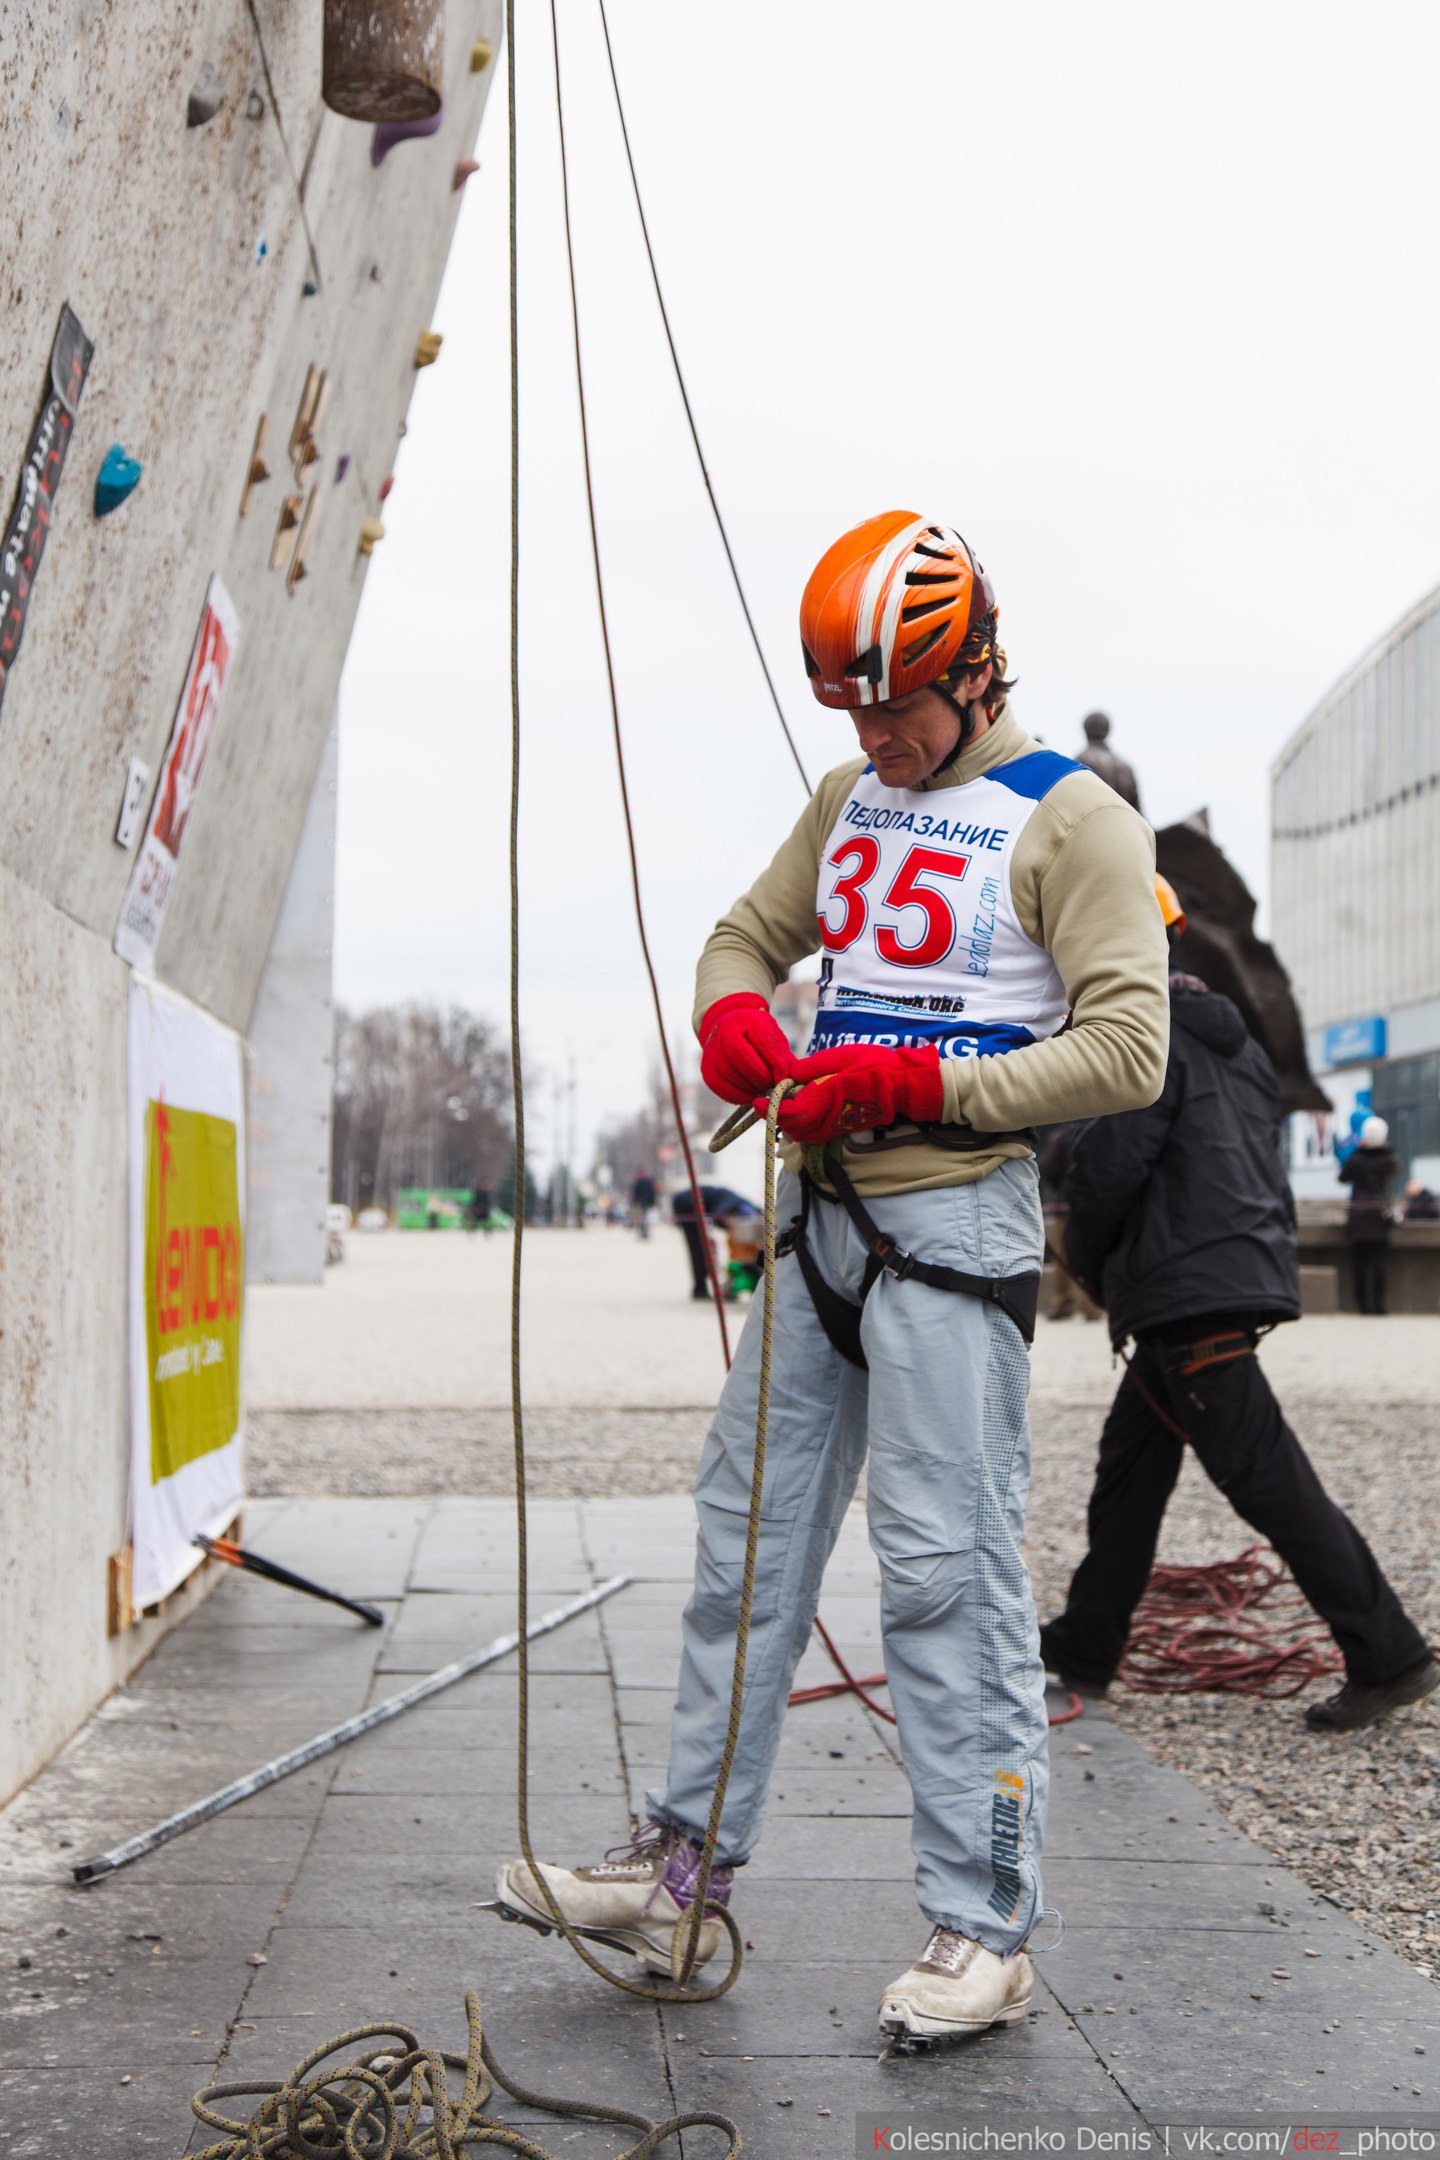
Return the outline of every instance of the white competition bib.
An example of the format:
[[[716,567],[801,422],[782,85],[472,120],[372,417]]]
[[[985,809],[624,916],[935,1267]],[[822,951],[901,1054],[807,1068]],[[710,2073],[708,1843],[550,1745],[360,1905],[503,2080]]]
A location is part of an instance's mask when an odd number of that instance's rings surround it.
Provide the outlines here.
[[[855,783],[824,846],[817,888],[817,909],[824,956],[812,1050],[850,1043],[900,1047],[934,1042],[942,1058],[1001,1053],[1055,1034],[1067,1014],[1066,991],[1051,956],[1024,932],[1014,910],[1010,878],[1014,847],[1037,803],[1068,773],[1084,769],[1055,752],[1040,749],[959,787],[928,791],[889,788],[868,766]]]

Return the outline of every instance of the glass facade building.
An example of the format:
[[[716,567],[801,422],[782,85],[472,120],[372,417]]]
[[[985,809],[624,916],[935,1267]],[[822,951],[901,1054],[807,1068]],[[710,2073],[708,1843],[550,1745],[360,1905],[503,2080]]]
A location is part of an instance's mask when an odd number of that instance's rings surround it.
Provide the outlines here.
[[[1290,972],[1305,1024],[1312,1065],[1336,1103],[1338,1135],[1321,1120],[1294,1121],[1296,1182],[1300,1192],[1335,1190],[1333,1141],[1369,1108],[1390,1120],[1393,1142],[1405,1163],[1433,1176],[1428,1158],[1440,1159],[1440,595],[1439,589],[1416,606],[1352,668],[1287,742],[1272,766],[1271,873],[1273,944]]]

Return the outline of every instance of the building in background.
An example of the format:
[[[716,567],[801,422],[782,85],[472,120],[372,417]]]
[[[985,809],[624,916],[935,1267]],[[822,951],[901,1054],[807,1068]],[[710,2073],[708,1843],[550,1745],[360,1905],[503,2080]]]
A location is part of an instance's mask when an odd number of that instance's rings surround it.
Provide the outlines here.
[[[1361,1118],[1372,1110],[1389,1121],[1392,1143],[1410,1173],[1433,1187],[1440,1182],[1440,593],[1437,588],[1358,661],[1284,746],[1272,767],[1271,905],[1274,944],[1292,978],[1305,1023],[1310,1062],[1335,1107],[1329,1116],[1304,1112],[1291,1120],[1292,1177],[1300,1198],[1338,1196],[1337,1164]]]

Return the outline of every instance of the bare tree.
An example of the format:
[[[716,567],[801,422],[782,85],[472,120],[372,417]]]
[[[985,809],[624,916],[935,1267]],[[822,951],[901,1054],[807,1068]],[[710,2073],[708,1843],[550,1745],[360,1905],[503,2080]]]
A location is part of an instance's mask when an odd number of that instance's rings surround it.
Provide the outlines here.
[[[398,1191],[407,1186],[459,1189],[492,1188],[500,1181],[512,1148],[508,1043],[489,1021],[460,1007],[406,1006],[377,1008],[357,1015],[337,1007],[332,1147],[332,1197],[354,1208],[371,1204],[391,1209]]]

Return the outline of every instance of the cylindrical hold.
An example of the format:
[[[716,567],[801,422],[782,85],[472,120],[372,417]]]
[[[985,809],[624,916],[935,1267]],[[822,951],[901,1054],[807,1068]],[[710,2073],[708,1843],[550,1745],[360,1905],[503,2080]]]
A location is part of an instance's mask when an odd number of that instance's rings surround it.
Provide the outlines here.
[[[438,359],[442,344],[442,334],[426,330],[419,335],[414,355],[413,366],[418,369],[431,365]]]
[[[322,93],[325,103],[344,116],[366,122],[400,122],[427,119],[439,109],[443,88],[444,0],[325,0]]]

